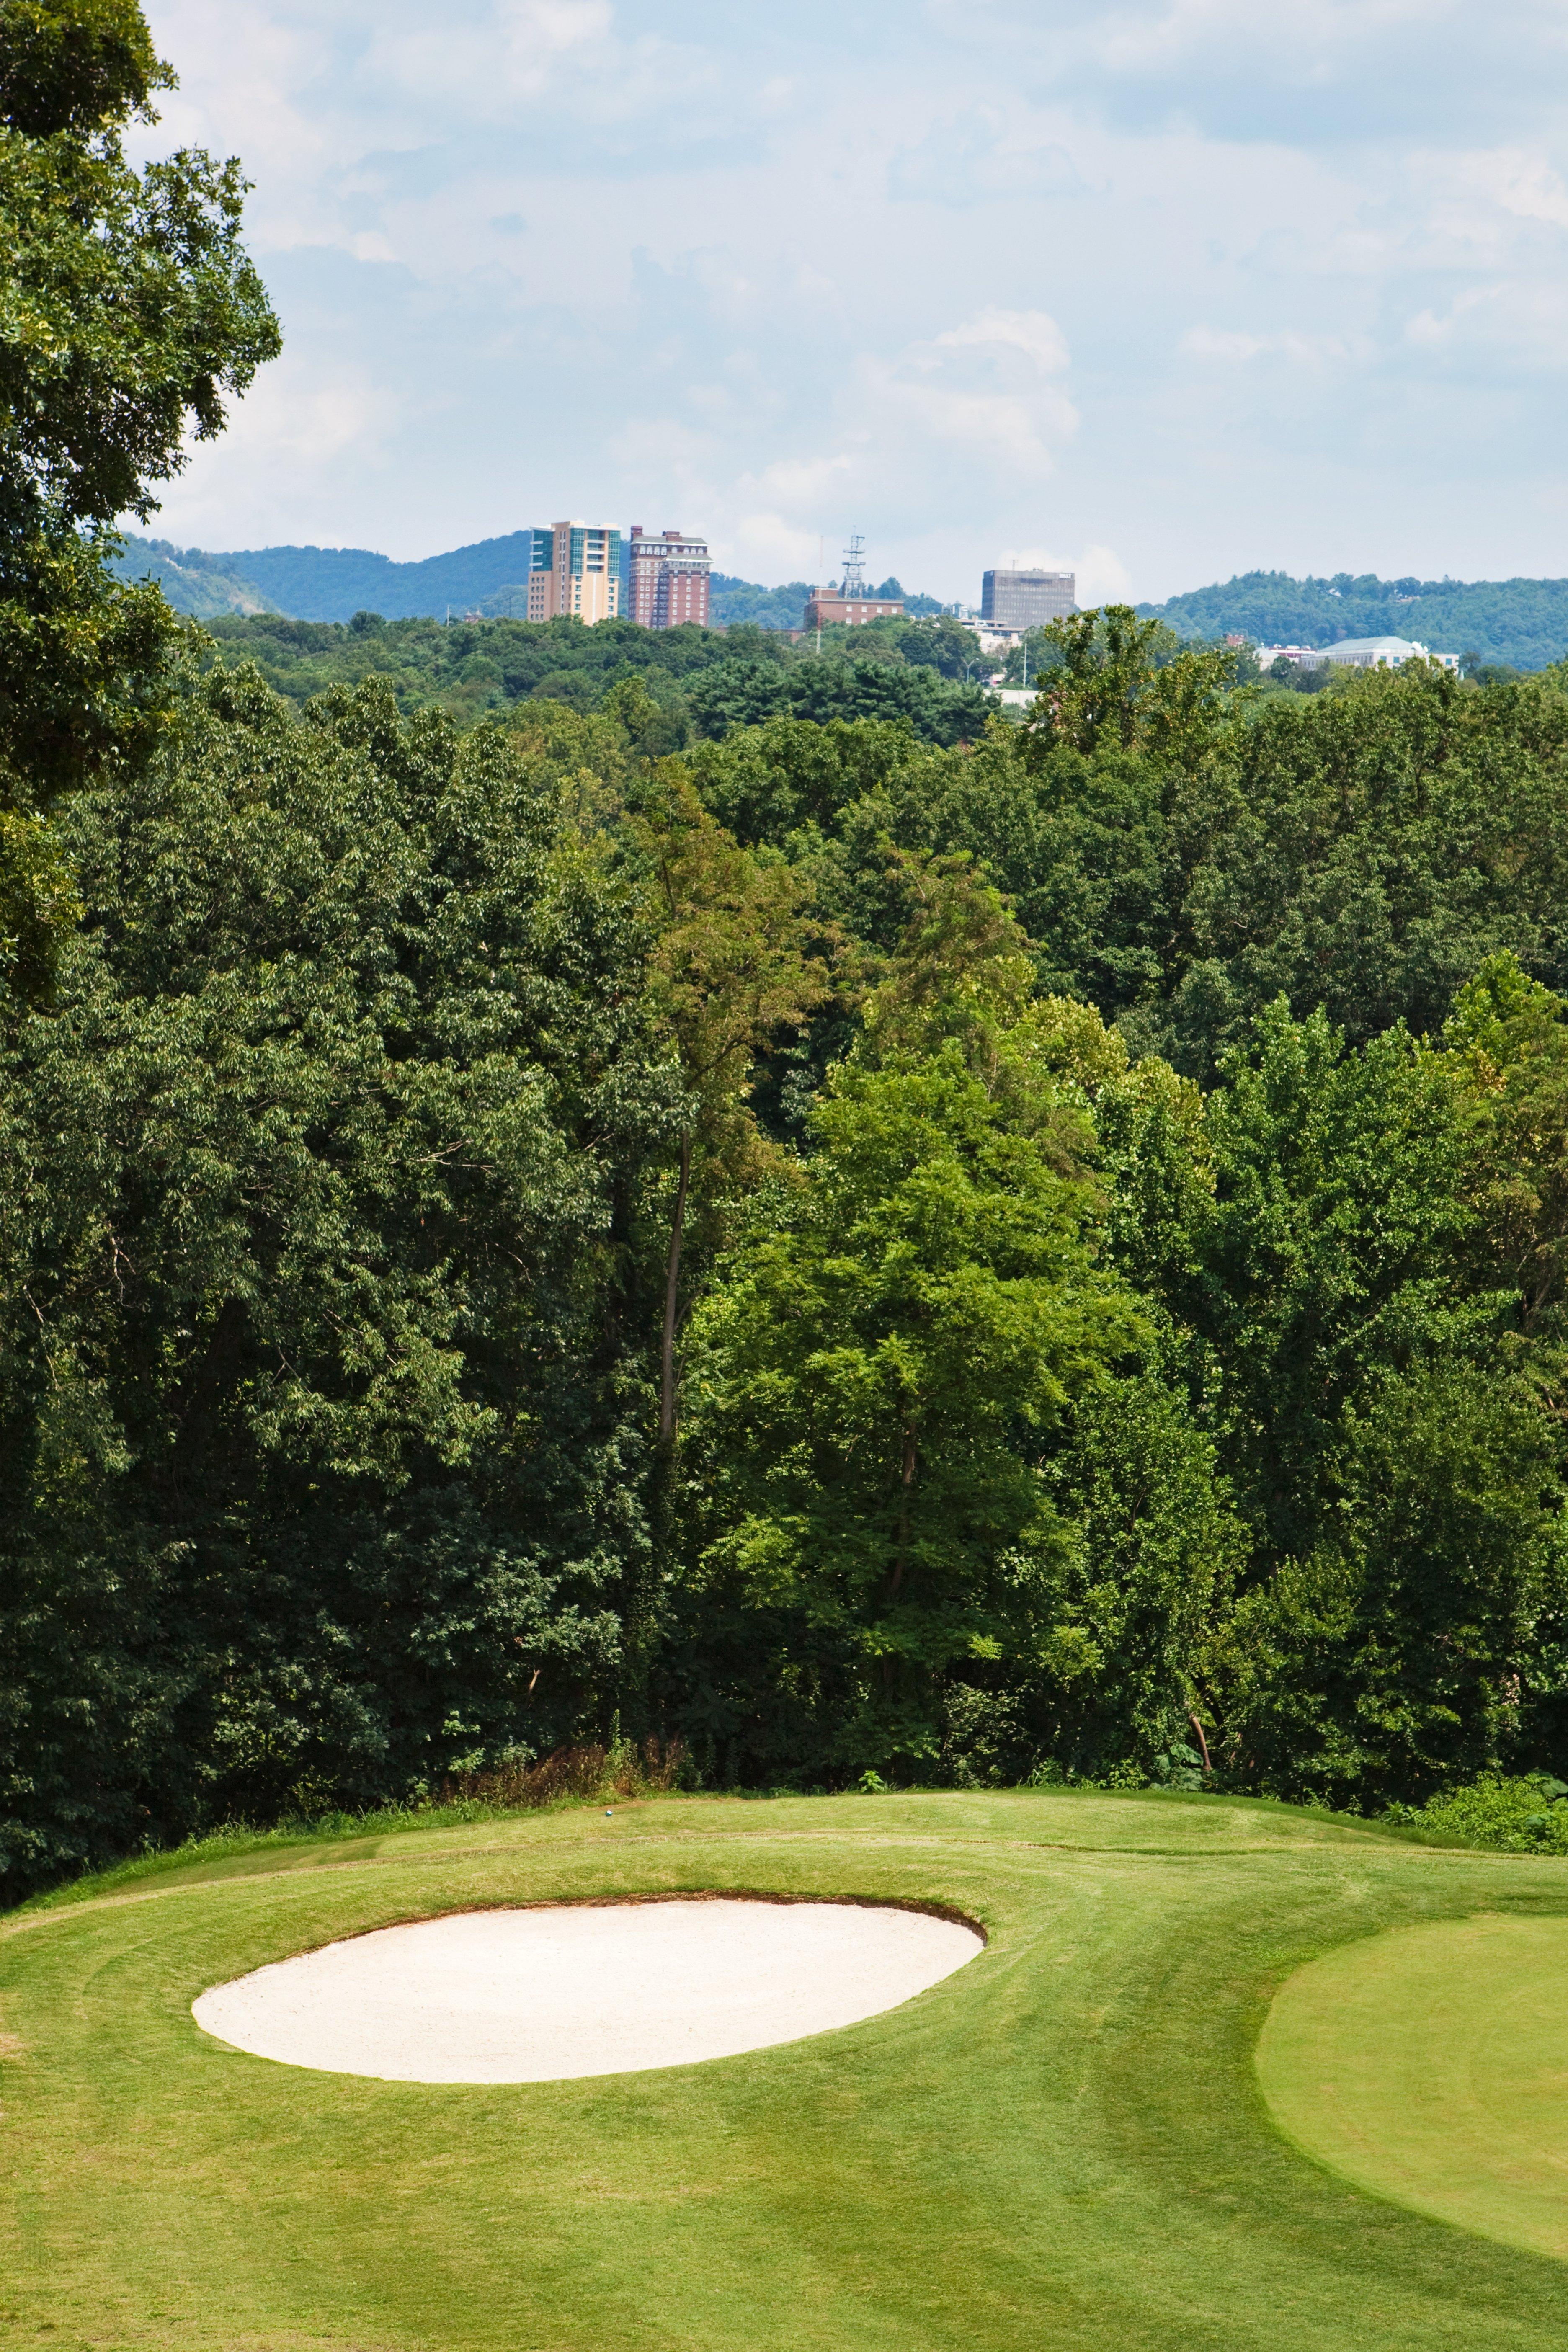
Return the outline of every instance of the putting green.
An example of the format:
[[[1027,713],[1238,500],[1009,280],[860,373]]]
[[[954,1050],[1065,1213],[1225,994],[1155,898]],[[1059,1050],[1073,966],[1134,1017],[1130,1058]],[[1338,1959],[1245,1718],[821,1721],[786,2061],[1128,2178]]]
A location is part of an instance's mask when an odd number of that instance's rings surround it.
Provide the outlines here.
[[[1426,1851],[1360,1828],[1261,1803],[1045,1792],[742,1801],[701,1797],[201,1853],[126,1871],[0,1919],[0,2344],[21,2352],[1566,2352],[1568,2264],[1405,2211],[1311,2163],[1277,2130],[1259,2095],[1254,2050],[1273,1994],[1306,1962],[1486,1910],[1568,1915],[1568,1862]],[[902,2005],[832,2032],[699,2064],[569,2081],[494,2084],[385,2081],[272,2063],[204,2034],[190,2011],[204,1989],[360,1931],[486,1906],[708,1891],[939,1906],[980,1921],[986,1949]]]
[[[1560,2258],[1568,2256],[1568,1918],[1490,1915],[1397,1929],[1336,1951],[1298,1971],[1276,1998],[1258,2043],[1258,2077],[1276,2119],[1300,2146],[1361,2187],[1449,2222]]]

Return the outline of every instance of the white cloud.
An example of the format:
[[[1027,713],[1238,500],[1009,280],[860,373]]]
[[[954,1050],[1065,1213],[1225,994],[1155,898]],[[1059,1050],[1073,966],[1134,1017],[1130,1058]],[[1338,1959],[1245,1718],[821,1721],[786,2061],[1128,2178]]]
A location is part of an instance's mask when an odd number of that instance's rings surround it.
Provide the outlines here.
[[[934,124],[922,140],[896,152],[889,166],[888,189],[894,201],[924,201],[959,209],[991,204],[1010,205],[1083,193],[1085,184],[1067,148],[1057,142],[1011,134],[1005,112],[988,102]]]
[[[399,28],[395,13],[374,44],[369,58],[370,68],[411,94],[423,109],[441,94],[457,95],[489,116],[545,95],[563,62],[578,63],[603,53],[611,34],[613,13],[607,0],[494,0],[479,20],[465,25],[454,11],[437,21]]]
[[[1036,477],[1051,471],[1061,445],[1078,430],[1079,412],[1053,378],[1068,367],[1069,352],[1060,329],[1048,313],[991,307],[950,329],[908,345],[890,359],[873,353],[861,354],[858,371],[859,435],[875,446],[883,467],[891,460],[909,468],[910,478],[928,481],[936,498],[968,489],[967,475],[952,471],[955,454],[971,475],[976,471]]]
[[[1005,550],[1006,563],[1015,568],[1067,571],[1075,574],[1077,600],[1081,608],[1129,601],[1132,593],[1131,577],[1125,564],[1110,548],[1090,543],[1075,554],[1041,545]]]
[[[1568,289],[1557,284],[1542,285],[1513,279],[1464,289],[1443,311],[1429,307],[1413,314],[1405,330],[1405,342],[1415,351],[1468,365],[1514,374],[1523,371],[1559,378],[1568,368]]]
[[[1496,0],[1481,42],[1466,0],[1297,0],[1287,16],[1248,0],[1057,0],[1046,10],[1035,0],[989,0],[982,17],[965,0],[932,0],[933,19],[957,46],[987,50],[1014,87],[1044,91],[1095,111],[1116,126],[1143,131],[1179,121],[1230,142],[1283,140],[1331,148],[1352,140],[1411,134],[1421,124],[1473,139],[1480,123],[1534,110],[1568,58],[1568,23],[1557,0]]]
[[[932,340],[934,350],[1016,350],[1023,353],[1043,374],[1060,373],[1068,367],[1070,357],[1066,339],[1057,322],[1047,313],[990,308],[958,327],[942,331]]]
[[[365,468],[381,476],[384,499],[395,491],[395,443],[404,415],[394,393],[358,372],[339,368],[318,377],[308,359],[287,356],[259,376],[245,399],[235,405],[222,442],[193,446],[185,471],[165,492],[163,517],[148,527],[187,544],[213,547],[265,545],[303,537],[316,543],[370,543],[358,514]],[[316,528],[300,530],[295,487],[301,478],[313,484]],[[332,478],[343,477],[345,458],[353,461],[347,501],[331,495]]]
[[[1258,359],[1277,357],[1294,366],[1320,369],[1329,362],[1349,361],[1356,356],[1357,345],[1342,335],[1307,332],[1289,329],[1260,332],[1218,330],[1198,324],[1183,332],[1178,347],[1186,356],[1229,365],[1245,365]]]
[[[692,107],[713,83],[710,59],[699,46],[653,31],[624,33],[621,20],[632,15],[602,0],[488,0],[447,6],[435,16],[395,0],[366,54],[365,75],[409,105],[426,130],[455,107],[470,125],[519,126],[531,110],[546,104],[556,119],[529,125],[535,138],[542,128],[559,166],[570,167],[571,141],[560,136],[563,128],[648,123],[650,152],[668,152],[668,127],[648,121],[664,111]],[[575,168],[591,177],[596,158],[579,145]],[[683,114],[679,128],[689,134],[691,121]]]
[[[1540,221],[1560,227],[1568,226],[1568,188],[1562,175],[1542,156],[1505,150],[1489,158],[1474,159],[1489,183],[1494,200],[1506,211],[1524,219]]]
[[[825,539],[766,509],[741,512],[714,536],[714,552],[721,568],[774,583],[795,578],[818,583],[835,569],[826,557]]]
[[[1257,54],[1285,63],[1305,81],[1343,71],[1347,55],[1391,39],[1429,31],[1436,18],[1453,13],[1453,0],[1299,0],[1285,21],[1258,9],[1255,0],[1134,0],[1134,4],[1096,7],[1081,37],[1110,70],[1121,73],[1166,76],[1219,50]]]
[[[1468,289],[1457,297],[1445,314],[1439,315],[1433,308],[1423,309],[1409,320],[1404,331],[1406,341],[1420,348],[1435,349],[1450,345],[1463,321],[1479,306],[1495,298],[1495,288]]]
[[[1305,0],[1287,28],[1251,0],[1016,0],[769,12],[648,0],[146,0],[155,37],[183,79],[142,153],[189,139],[241,157],[256,183],[247,233],[274,290],[288,344],[228,436],[170,488],[160,529],[220,547],[272,539],[344,541],[418,555],[570,510],[704,526],[732,568],[799,578],[863,528],[875,566],[944,596],[972,595],[997,549],[1026,539],[1075,550],[1091,594],[1159,594],[1252,564],[1486,574],[1558,570],[1568,475],[1560,424],[1568,353],[1562,240],[1568,220],[1568,13],[1558,0],[1498,0],[1480,40],[1458,0]]]
[[[839,496],[854,470],[854,460],[843,451],[814,457],[775,461],[755,475],[743,478],[742,494],[756,493],[799,514],[818,512],[825,503]]]

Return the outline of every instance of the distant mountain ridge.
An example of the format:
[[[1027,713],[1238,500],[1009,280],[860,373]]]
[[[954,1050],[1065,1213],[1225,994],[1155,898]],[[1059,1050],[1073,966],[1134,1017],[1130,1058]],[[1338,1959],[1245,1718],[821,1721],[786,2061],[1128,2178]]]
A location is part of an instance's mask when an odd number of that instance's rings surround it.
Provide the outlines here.
[[[237,559],[176,548],[167,541],[126,538],[126,551],[115,567],[126,577],[150,577],[158,580],[167,601],[177,610],[202,620],[234,613],[244,616],[278,610],[249,578],[239,576],[232,568]]]
[[[531,562],[531,532],[521,530],[414,562],[399,562],[372,551],[294,545],[214,553],[127,537],[121,568],[129,575],[159,578],[171,603],[203,618],[215,610],[273,610],[300,620],[343,623],[363,609],[392,618],[434,616],[477,608],[510,590],[522,596]],[[202,608],[187,599],[218,578],[234,583],[256,602]]]
[[[1326,646],[1350,638],[1387,635],[1415,640],[1438,652],[1475,655],[1481,661],[1532,671],[1568,656],[1568,579],[1512,579],[1497,582],[1423,581],[1411,576],[1385,581],[1374,574],[1297,578],[1282,572],[1258,571],[1136,608],[1144,615],[1161,618],[1184,637],[1216,638],[1237,632],[1255,643]]]

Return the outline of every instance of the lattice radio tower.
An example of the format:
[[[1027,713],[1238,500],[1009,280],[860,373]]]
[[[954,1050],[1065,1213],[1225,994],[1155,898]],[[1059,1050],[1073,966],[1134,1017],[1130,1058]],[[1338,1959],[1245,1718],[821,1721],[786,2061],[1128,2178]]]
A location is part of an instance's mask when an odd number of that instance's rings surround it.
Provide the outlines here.
[[[854,532],[844,556],[845,573],[841,594],[847,599],[859,599],[864,597],[864,560],[865,541],[860,534]]]

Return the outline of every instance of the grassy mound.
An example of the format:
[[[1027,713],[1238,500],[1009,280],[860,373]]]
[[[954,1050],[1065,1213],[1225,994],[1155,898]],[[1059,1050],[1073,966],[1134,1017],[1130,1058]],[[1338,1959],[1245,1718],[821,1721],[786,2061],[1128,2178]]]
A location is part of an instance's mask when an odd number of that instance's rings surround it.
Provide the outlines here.
[[[1331,1819],[1224,1799],[1039,1792],[745,1801],[673,1798],[377,1834],[218,1847],[71,1890],[0,1922],[0,2336],[18,2352],[73,2345],[233,2352],[640,2351],[1005,2352],[1218,2352],[1218,2348],[1560,2347],[1568,2337],[1568,2273],[1556,2262],[1405,2212],[1325,2172],[1280,2137],[1259,2095],[1252,2053],[1273,1993],[1301,1965],[1387,1928],[1475,1914],[1568,1916],[1568,1870],[1555,1858],[1439,1852]],[[479,1905],[700,1889],[892,1898],[956,1907],[986,1926],[987,1951],[911,2003],[840,2032],[700,2066],[558,2084],[487,2087],[388,2084],[279,2066],[227,2050],[195,2029],[189,2003],[204,1987],[354,1930]]]

